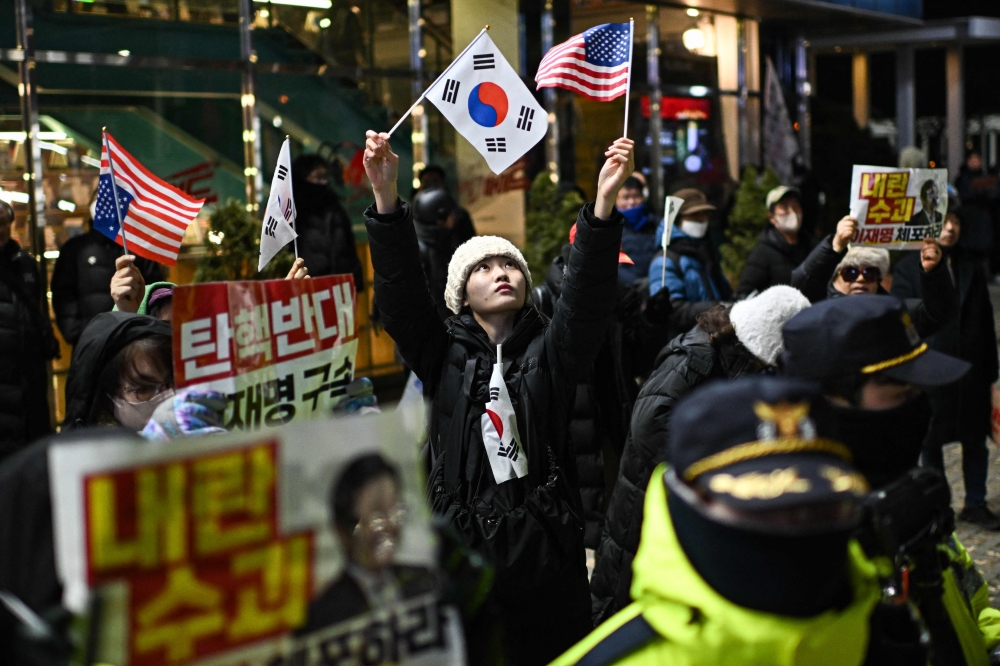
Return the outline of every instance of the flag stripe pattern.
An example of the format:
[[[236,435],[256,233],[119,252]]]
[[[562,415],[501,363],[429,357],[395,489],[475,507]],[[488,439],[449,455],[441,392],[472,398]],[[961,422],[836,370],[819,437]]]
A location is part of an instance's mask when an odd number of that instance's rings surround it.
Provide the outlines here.
[[[596,101],[609,101],[625,94],[629,82],[630,52],[630,23],[615,23],[598,25],[552,48],[541,61],[535,79],[538,89],[549,87],[559,87],[575,91],[587,98]]]
[[[202,209],[205,200],[195,198],[153,175],[115,141],[111,135],[107,133],[107,145],[102,148],[100,177],[95,228],[122,245],[122,234],[114,207],[114,196],[111,185],[111,159],[114,167],[115,185],[118,189],[119,205],[129,251],[158,262],[170,265],[175,264],[186,228]]]

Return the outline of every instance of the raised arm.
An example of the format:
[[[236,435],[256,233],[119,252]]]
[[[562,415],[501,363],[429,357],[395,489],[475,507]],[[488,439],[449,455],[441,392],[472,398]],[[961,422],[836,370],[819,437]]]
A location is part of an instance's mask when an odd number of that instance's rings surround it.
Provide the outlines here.
[[[612,320],[616,304],[618,277],[618,255],[624,218],[613,206],[621,185],[634,169],[634,142],[623,138],[616,141],[605,153],[607,160],[600,174],[596,202],[583,206],[577,219],[577,234],[569,256],[561,295],[555,307],[551,325],[547,334],[547,345],[554,353],[553,361],[558,375],[572,382],[589,370],[599,350],[608,326]]]
[[[857,224],[856,219],[850,216],[845,216],[838,223],[835,233],[825,238],[815,247],[801,264],[792,272],[791,285],[800,290],[813,304],[826,298],[828,285],[835,269],[845,255]]]
[[[365,217],[374,272],[375,302],[379,309],[385,328],[393,339],[406,363],[428,388],[435,384],[447,347],[447,332],[434,307],[420,262],[418,243],[411,219],[410,206],[399,200],[396,182],[398,174],[398,156],[391,151],[388,135],[368,131],[367,135],[364,165],[375,195],[375,204],[366,210]]]

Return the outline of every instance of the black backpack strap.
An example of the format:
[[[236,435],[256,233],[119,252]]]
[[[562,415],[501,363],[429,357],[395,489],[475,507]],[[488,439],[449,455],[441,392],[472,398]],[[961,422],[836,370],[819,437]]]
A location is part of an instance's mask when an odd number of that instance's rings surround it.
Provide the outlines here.
[[[654,628],[639,614],[621,626],[603,639],[588,652],[577,662],[577,666],[603,666],[615,663],[647,645],[659,635]]]

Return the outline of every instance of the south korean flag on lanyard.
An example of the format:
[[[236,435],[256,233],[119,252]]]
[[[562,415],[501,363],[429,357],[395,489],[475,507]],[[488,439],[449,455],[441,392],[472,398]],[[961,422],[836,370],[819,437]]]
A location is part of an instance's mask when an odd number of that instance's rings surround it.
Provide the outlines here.
[[[483,440],[496,484],[517,478],[522,478],[528,474],[528,462],[522,446],[516,423],[516,418],[502,372],[502,346],[497,345],[497,362],[494,366],[490,382],[490,400],[486,406],[486,412],[481,418]]]
[[[548,123],[547,115],[485,31],[478,36],[445,73],[435,81],[427,91],[426,96],[441,112],[462,136],[466,138],[483,156],[492,171],[498,175],[517,161],[546,135]]]

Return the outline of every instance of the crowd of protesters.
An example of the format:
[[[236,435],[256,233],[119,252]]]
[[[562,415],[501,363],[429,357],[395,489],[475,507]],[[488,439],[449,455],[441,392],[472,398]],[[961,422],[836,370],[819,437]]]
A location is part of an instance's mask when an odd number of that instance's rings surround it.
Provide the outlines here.
[[[399,161],[386,134],[367,132],[363,163],[375,200],[365,212],[378,317],[427,400],[427,501],[439,524],[452,571],[462,561],[489,600],[476,621],[464,616],[469,662],[487,664],[1000,664],[1000,612],[989,607],[989,588],[956,535],[941,446],[960,441],[966,501],[956,517],[983,530],[1000,530],[1000,519],[986,506],[992,386],[998,377],[997,343],[985,256],[962,233],[980,229],[985,197],[970,181],[971,159],[948,206],[940,235],[895,262],[885,249],[850,245],[859,221],[847,214],[824,239],[813,236],[799,189],[782,184],[765,195],[768,222],[732,287],[708,230],[718,211],[701,190],[687,187],[674,193],[682,202],[670,232],[647,201],[645,180],[634,169],[634,142],[622,137],[606,149],[594,200],[582,207],[564,245],[545,275],[532,275],[520,250],[504,238],[477,235],[471,217],[450,194],[443,169],[427,166],[409,203],[398,195]],[[134,257],[93,229],[66,243],[54,270],[52,300],[58,329],[73,349],[60,434],[51,433],[45,364],[59,349],[43,303],[36,263],[10,236],[15,212],[0,201],[0,590],[48,619],[59,605],[47,457],[51,444],[89,437],[97,427],[108,440],[170,440],[225,432],[226,397],[210,391],[175,390],[171,352],[173,288],[156,265]],[[424,569],[404,566],[366,541],[367,515],[390,515],[398,505],[399,473],[376,455],[349,465],[332,493],[336,533],[349,556],[343,572],[310,605],[302,634],[370,611],[386,600],[372,597],[372,586],[387,585],[399,599],[433,591],[441,581]],[[300,156],[292,166],[302,252],[287,279],[346,272],[363,284],[349,219],[329,186],[328,165],[316,156]],[[527,464],[525,473],[498,479],[491,470],[483,426],[495,364],[507,388]],[[401,515],[381,527],[398,537]]]

